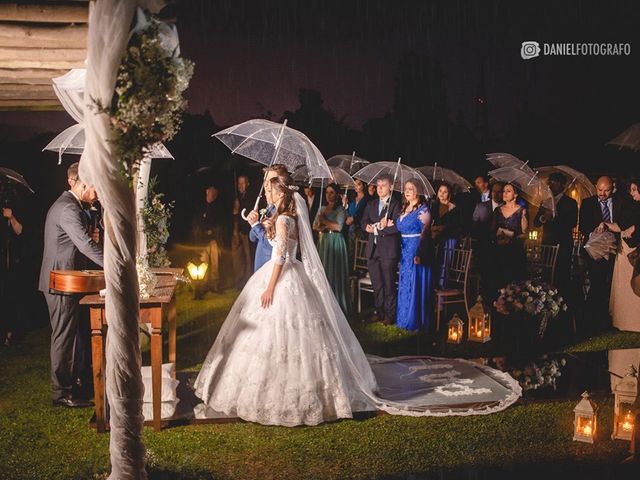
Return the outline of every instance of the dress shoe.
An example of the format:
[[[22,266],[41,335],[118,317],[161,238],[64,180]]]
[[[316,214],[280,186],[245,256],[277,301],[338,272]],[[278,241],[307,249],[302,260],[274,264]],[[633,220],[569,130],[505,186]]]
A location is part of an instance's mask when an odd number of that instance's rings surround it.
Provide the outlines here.
[[[391,317],[387,316],[385,316],[382,322],[385,325],[391,325],[395,324],[395,322]]]
[[[74,399],[71,397],[63,397],[53,401],[53,406],[62,406],[70,408],[82,408],[89,407],[93,406],[93,402],[89,400],[78,399]]]

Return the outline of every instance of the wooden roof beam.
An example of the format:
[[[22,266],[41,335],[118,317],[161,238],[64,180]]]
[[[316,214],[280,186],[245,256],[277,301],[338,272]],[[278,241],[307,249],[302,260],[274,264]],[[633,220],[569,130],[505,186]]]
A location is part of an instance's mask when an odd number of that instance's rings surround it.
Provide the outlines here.
[[[20,4],[14,3],[0,4],[0,21],[23,22],[52,23],[88,23],[88,2],[71,4]]]

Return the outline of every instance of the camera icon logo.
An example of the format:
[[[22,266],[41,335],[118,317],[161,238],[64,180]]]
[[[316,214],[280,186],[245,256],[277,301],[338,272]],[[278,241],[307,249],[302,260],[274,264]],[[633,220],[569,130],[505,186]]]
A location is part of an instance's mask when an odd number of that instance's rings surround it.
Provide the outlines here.
[[[538,42],[532,41],[526,41],[522,42],[521,51],[521,57],[525,60],[533,58],[538,57],[540,53],[540,47]]]

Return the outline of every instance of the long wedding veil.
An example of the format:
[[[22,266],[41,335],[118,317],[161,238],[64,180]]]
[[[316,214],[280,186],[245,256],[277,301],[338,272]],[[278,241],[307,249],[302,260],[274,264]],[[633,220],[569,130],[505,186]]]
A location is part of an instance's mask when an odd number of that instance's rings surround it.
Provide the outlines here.
[[[307,204],[299,193],[295,193],[296,211],[298,218],[299,243],[302,262],[307,275],[317,290],[323,302],[327,314],[326,323],[334,332],[336,343],[342,351],[342,358],[346,359],[344,367],[350,370],[346,374],[352,377],[358,387],[366,397],[371,397],[377,388],[375,378],[368,361],[344,314],[337,301],[328,281],[313,239]]]
[[[360,408],[369,410],[374,408],[394,414],[414,416],[434,415],[432,416],[487,414],[505,409],[519,398],[521,391],[517,381],[508,374],[462,359],[448,359],[448,363],[454,362],[482,371],[490,376],[507,390],[503,398],[494,402],[473,404],[442,406],[424,404],[421,395],[433,390],[437,385],[426,382],[404,386],[402,390],[409,388],[416,394],[415,399],[391,400],[380,397],[378,393],[380,386],[385,391],[385,385],[378,385],[371,364],[393,363],[409,370],[417,358],[439,360],[432,357],[399,357],[395,358],[367,357],[348,322],[334,295],[327,278],[312,236],[307,204],[299,193],[294,194],[298,219],[298,228],[299,244],[303,266],[310,280],[317,290],[324,307],[325,323],[334,333],[336,344],[341,351],[336,353],[344,360],[342,367],[344,375],[352,380],[354,389],[351,396],[354,400],[361,400]]]

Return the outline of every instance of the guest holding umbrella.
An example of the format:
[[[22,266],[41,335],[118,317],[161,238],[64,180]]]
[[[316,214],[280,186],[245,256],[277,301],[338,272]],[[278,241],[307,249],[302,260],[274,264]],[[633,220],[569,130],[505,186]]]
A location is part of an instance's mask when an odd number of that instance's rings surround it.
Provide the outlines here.
[[[528,226],[526,211],[518,202],[518,194],[514,185],[510,183],[505,183],[502,198],[504,203],[494,210],[493,235],[495,246],[495,268],[498,286],[502,287],[511,282],[523,280],[526,274],[526,253],[524,241]]]
[[[326,275],[340,306],[345,314],[350,313],[350,301],[348,284],[349,266],[346,242],[341,232],[345,223],[346,213],[341,203],[339,191],[339,187],[335,184],[329,184],[324,191],[327,204],[319,210],[313,225],[315,231],[319,232],[318,249],[320,258],[325,269]]]
[[[444,287],[445,277],[445,268],[447,259],[445,253],[446,250],[455,248],[462,231],[462,220],[457,206],[451,201],[452,195],[451,187],[446,183],[442,182],[437,189],[437,198],[434,202],[431,209],[432,224],[431,225],[431,234],[437,254],[437,264],[440,269],[439,276],[439,285]]]
[[[431,216],[429,209],[422,197],[418,195],[419,185],[415,180],[409,179],[404,185],[402,210],[396,220],[396,226],[401,236],[401,250],[396,323],[399,327],[412,331],[428,328],[431,309],[430,295],[432,274],[433,248],[430,232]]]

